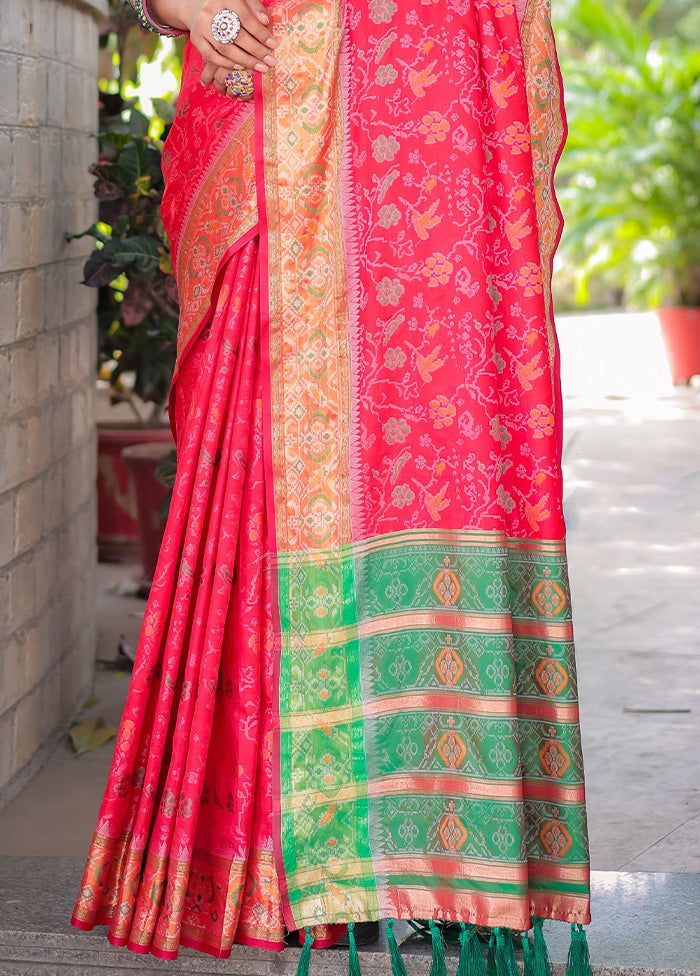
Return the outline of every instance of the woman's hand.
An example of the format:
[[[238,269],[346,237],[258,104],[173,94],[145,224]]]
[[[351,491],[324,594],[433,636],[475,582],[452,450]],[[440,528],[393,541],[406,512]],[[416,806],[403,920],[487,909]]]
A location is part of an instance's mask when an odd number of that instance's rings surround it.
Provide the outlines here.
[[[204,0],[195,6],[189,28],[191,41],[200,52],[206,63],[201,80],[205,84],[214,83],[218,91],[225,91],[224,79],[228,72],[235,69],[244,69],[265,73],[277,63],[273,53],[279,42],[273,37],[268,16],[260,0]],[[229,44],[221,44],[213,39],[211,28],[213,17],[223,9],[235,11],[241,21],[241,29],[234,42]]]

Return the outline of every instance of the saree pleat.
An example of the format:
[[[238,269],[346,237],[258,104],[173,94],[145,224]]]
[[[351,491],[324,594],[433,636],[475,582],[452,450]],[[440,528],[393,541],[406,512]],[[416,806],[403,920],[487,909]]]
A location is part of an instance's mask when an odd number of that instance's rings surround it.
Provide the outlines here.
[[[264,485],[258,342],[260,316],[256,238],[232,257],[223,275],[213,318],[200,334],[180,371],[174,405],[179,464],[171,511],[140,640],[136,664],[115,750],[113,766],[73,922],[84,927],[109,922],[111,942],[173,958],[179,944],[192,945],[217,955],[227,955],[234,940],[280,948],[283,928],[271,850],[270,803],[270,763],[272,643],[269,624],[269,582],[264,583]]]

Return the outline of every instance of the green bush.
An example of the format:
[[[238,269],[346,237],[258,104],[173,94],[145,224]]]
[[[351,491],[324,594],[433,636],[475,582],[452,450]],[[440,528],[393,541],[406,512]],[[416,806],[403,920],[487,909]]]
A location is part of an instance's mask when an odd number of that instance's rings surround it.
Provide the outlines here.
[[[623,299],[637,305],[683,304],[700,306],[700,47],[693,37],[697,17],[667,34],[655,34],[651,27],[664,11],[663,2],[655,2],[634,15],[621,0],[574,0],[566,5],[563,64],[570,135],[559,169],[558,194],[567,223],[559,255],[574,269],[577,303],[587,303],[592,282],[603,282],[620,289]]]

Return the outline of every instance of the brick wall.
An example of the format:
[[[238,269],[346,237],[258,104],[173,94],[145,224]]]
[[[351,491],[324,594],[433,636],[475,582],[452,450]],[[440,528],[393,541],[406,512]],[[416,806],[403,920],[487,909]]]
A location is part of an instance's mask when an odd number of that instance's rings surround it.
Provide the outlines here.
[[[95,157],[97,41],[97,24],[107,0],[1,0],[0,19],[0,804],[10,798],[35,771],[91,681],[95,638],[94,364],[95,354],[94,292],[79,284],[88,242],[65,243],[64,232],[82,230],[95,219],[95,203],[87,167]]]

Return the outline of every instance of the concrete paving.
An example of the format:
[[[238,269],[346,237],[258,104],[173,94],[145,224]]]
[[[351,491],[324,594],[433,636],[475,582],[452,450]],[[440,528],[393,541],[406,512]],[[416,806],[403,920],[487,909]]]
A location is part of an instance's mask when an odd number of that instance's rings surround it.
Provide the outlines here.
[[[697,926],[700,877],[700,388],[673,388],[667,371],[657,324],[652,316],[608,316],[563,318],[559,323],[565,403],[565,495],[587,779],[592,868],[601,872],[625,872],[597,881],[600,936],[612,952],[599,963],[662,966],[664,953],[624,951],[613,938],[631,912],[648,921],[674,903],[679,921]],[[65,741],[30,784],[0,814],[0,855],[80,858],[86,854],[110,761],[111,746],[75,758]],[[112,662],[120,633],[135,644],[145,603],[128,595],[133,567],[100,566],[100,616],[99,661]],[[95,703],[82,714],[117,724],[129,676],[103,662],[96,671]],[[700,948],[694,943],[682,959],[667,959],[666,968],[700,972]],[[630,944],[652,942],[652,932],[640,923]],[[687,883],[673,878],[688,873]],[[677,941],[688,937],[678,928]]]

